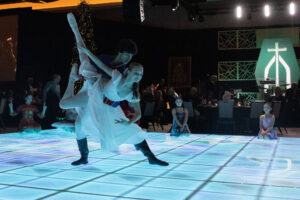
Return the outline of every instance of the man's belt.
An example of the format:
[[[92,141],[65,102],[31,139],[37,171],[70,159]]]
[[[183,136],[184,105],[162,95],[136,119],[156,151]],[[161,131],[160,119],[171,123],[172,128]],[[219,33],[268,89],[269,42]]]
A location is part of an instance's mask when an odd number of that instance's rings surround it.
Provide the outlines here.
[[[116,107],[120,105],[120,102],[118,101],[112,101],[105,97],[104,97],[103,101],[104,103],[113,107]]]

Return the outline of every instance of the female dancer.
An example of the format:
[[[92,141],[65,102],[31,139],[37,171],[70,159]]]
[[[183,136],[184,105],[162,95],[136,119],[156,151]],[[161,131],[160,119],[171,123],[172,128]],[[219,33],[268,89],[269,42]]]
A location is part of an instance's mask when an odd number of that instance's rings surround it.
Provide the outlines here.
[[[120,144],[134,144],[137,150],[141,150],[143,154],[147,157],[150,164],[155,164],[165,166],[169,163],[157,159],[150,149],[145,139],[145,132],[139,126],[134,123],[141,117],[139,98],[138,84],[142,77],[143,73],[143,67],[138,63],[132,63],[125,71],[123,76],[118,70],[114,70],[107,66],[87,49],[86,49],[77,27],[76,20],[72,14],[68,14],[68,20],[76,38],[79,54],[84,57],[80,66],[79,72],[86,78],[85,89],[80,93],[74,96],[73,93],[74,73],[77,69],[72,69],[70,76],[68,87],[63,99],[60,104],[64,108],[74,108],[79,107],[84,109],[80,114],[80,119],[81,131],[93,134],[99,138],[101,143],[102,150],[117,151]],[[124,114],[118,103],[126,99],[135,110],[135,116],[129,120]],[[110,79],[102,78],[101,74],[97,73],[91,65],[87,56],[91,58],[94,63],[108,75]]]

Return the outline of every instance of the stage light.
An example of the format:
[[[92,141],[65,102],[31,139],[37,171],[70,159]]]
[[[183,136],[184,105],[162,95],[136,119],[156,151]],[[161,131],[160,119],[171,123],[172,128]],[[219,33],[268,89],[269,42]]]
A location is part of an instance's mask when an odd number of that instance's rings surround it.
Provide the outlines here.
[[[241,18],[242,16],[242,7],[241,6],[237,6],[236,9],[236,16],[237,18]]]
[[[270,7],[267,3],[264,7],[264,13],[265,17],[269,17],[270,15]]]
[[[172,11],[174,12],[178,9],[180,5],[179,4],[179,0],[178,0],[175,2],[176,3],[172,5]]]
[[[141,23],[145,20],[144,7],[144,0],[123,0],[123,5],[122,3],[123,11],[123,16],[126,21],[137,23]]]
[[[289,5],[289,14],[291,15],[295,15],[296,11],[296,6],[294,2],[291,2]]]

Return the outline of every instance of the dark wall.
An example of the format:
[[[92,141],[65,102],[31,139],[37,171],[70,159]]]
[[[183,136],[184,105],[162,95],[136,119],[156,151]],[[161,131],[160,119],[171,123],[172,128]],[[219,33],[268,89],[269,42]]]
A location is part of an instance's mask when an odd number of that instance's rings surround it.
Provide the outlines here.
[[[179,31],[145,27],[134,25],[99,21],[95,23],[97,44],[99,45],[99,52],[107,52],[112,53],[118,40],[122,38],[131,38],[136,41],[139,49],[138,55],[134,57],[134,60],[143,63],[145,70],[143,84],[146,85],[150,83],[159,81],[160,78],[167,78],[168,66],[168,58],[171,57],[192,56],[192,85],[196,85],[199,79],[204,77],[208,74],[217,74],[217,31],[213,30],[205,30]]]
[[[55,72],[63,75],[66,74],[69,69],[71,57],[71,51],[73,44],[73,39],[66,20],[65,15],[61,15],[39,12],[22,12],[19,16],[19,36],[18,59],[17,79],[20,84],[24,82],[28,76],[33,76],[38,80],[44,82],[51,79],[51,77]]]
[[[259,49],[247,50],[217,51],[218,30],[171,30],[141,26],[132,24],[94,20],[95,33],[98,50],[97,54],[104,53],[113,54],[119,38],[131,38],[136,41],[139,48],[139,54],[134,57],[134,61],[140,62],[144,65],[145,71],[142,86],[159,81],[161,77],[167,79],[168,65],[168,57],[192,56],[192,85],[197,86],[199,79],[205,79],[208,74],[217,74],[217,65],[218,61],[234,60],[257,60],[259,53]],[[18,64],[17,79],[19,83],[23,83],[27,76],[33,76],[45,82],[50,79],[52,74],[57,73],[63,75],[62,84],[64,86],[67,81],[74,42],[74,37],[68,25],[66,18],[66,14],[54,14],[27,10],[19,12],[19,33]],[[296,48],[296,53],[299,58],[300,52],[300,48]],[[254,87],[256,82],[252,82],[250,86]],[[246,81],[244,85],[249,85]]]
[[[144,65],[145,71],[142,86],[159,81],[162,77],[167,79],[168,65],[168,57],[192,56],[192,85],[197,85],[199,79],[204,77],[208,74],[217,74],[217,30],[197,30],[179,31],[145,27],[131,24],[102,21],[94,21],[96,41],[98,48],[98,54],[103,53],[113,54],[118,40],[122,38],[131,38],[136,41],[139,49],[138,55],[134,57],[134,61],[140,62]],[[68,76],[72,54],[72,50],[74,43],[74,37],[68,25],[65,14],[56,14],[33,11],[26,9],[17,11],[19,16],[19,37],[18,58],[17,81],[19,85],[24,83],[28,76],[33,76],[44,82],[50,79],[52,74],[58,73],[65,77],[62,81],[62,85],[65,86]]]

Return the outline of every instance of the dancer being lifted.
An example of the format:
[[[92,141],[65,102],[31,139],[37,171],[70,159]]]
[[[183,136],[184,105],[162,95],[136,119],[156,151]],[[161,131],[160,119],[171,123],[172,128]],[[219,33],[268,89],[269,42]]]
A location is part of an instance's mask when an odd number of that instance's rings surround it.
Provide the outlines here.
[[[95,136],[100,139],[101,147],[103,150],[114,151],[118,150],[119,145],[124,144],[134,144],[137,150],[141,150],[143,154],[147,157],[150,164],[154,164],[166,166],[168,163],[157,159],[150,149],[145,139],[145,132],[139,126],[134,123],[141,117],[138,86],[143,74],[143,68],[141,64],[132,62],[122,75],[118,70],[114,70],[107,66],[86,48],[80,35],[75,18],[72,14],[68,14],[68,19],[75,36],[81,62],[79,73],[83,75],[86,80],[82,89],[77,95],[73,95],[73,86],[77,76],[76,71],[76,65],[72,69],[70,75],[68,87],[60,104],[63,109],[75,108],[79,108],[79,117],[75,123],[75,131],[78,139],[79,134],[85,135],[87,133]],[[119,106],[119,101],[127,100],[132,108],[136,109],[135,116],[129,120]],[[91,64],[89,58],[102,70],[111,78],[109,79],[102,78],[101,74],[97,73],[95,68]],[[87,162],[87,151],[84,162]],[[77,125],[80,129],[76,130]],[[80,130],[81,133],[76,132]]]

